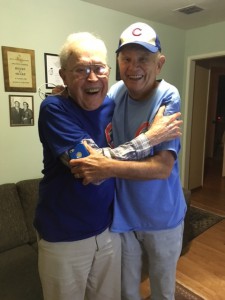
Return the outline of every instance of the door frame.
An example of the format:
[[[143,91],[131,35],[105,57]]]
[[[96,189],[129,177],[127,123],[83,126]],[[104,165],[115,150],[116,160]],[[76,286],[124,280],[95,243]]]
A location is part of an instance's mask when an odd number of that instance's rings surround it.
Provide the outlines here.
[[[225,56],[225,50],[220,52],[209,53],[187,57],[186,86],[187,87],[185,91],[184,100],[184,104],[182,108],[183,123],[183,130],[182,149],[181,166],[182,164],[181,173],[181,177],[182,183],[184,188],[188,188],[189,171],[190,155],[190,151],[191,131],[191,127],[188,122],[188,120],[192,120],[193,100],[194,88],[195,74],[195,70],[196,60],[215,58],[217,58],[221,56]]]

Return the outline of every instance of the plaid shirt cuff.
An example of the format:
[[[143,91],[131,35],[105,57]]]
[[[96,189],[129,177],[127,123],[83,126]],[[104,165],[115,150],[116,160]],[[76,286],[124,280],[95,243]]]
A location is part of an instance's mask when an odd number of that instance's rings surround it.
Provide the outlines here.
[[[109,148],[110,147],[106,148],[99,149],[92,139],[90,139],[86,140],[90,146],[91,146],[95,149],[100,152],[105,156],[109,158],[120,160],[140,160],[150,155],[151,146],[149,141],[145,134],[140,134],[139,136],[129,142],[126,143],[113,149]]]

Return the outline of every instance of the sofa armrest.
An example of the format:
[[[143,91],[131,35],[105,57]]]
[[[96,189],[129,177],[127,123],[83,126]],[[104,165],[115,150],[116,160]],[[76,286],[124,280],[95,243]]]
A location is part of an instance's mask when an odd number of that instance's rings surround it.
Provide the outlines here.
[[[16,186],[14,183],[4,184],[0,185],[0,253],[7,250],[24,244],[28,242],[29,238],[27,228],[25,223],[23,210],[21,204],[17,191]]]
[[[26,225],[27,225],[29,237],[29,243],[34,243],[37,239],[36,233],[35,229],[33,225],[35,209],[38,201],[38,197],[39,185],[41,179],[37,179],[30,179],[21,181],[16,184],[21,203],[24,211]]]

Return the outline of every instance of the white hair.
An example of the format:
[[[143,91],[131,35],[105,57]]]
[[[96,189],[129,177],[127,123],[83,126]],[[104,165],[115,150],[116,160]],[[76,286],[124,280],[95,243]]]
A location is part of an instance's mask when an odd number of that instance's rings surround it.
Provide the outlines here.
[[[84,51],[93,51],[100,52],[101,56],[105,57],[105,61],[107,58],[107,49],[104,42],[101,39],[94,35],[88,32],[77,32],[79,33],[74,33],[69,35],[66,40],[66,41],[62,47],[59,55],[60,57],[60,63],[62,68],[66,68],[65,67],[69,58],[71,54],[78,58],[78,60]]]

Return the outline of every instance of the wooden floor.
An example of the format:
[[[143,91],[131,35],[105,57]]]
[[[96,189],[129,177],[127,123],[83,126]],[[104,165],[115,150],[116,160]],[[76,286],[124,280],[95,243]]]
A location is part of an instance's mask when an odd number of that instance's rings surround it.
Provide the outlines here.
[[[222,158],[221,156],[218,158],[206,160],[203,187],[192,191],[191,198],[191,204],[194,206],[205,209],[205,210],[210,211],[225,216],[225,177],[222,177]]]
[[[192,241],[188,252],[179,259],[177,270],[177,281],[191,290],[200,295],[205,299],[210,300],[225,300],[225,219],[212,227]],[[217,160],[209,160],[206,164],[203,188],[192,192],[191,199],[191,205],[225,216],[225,178],[221,176],[221,170],[222,166],[221,162],[218,158]]]

